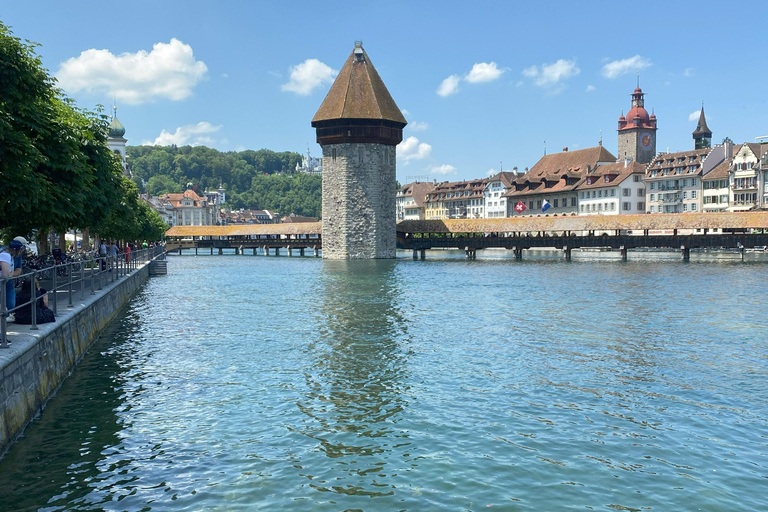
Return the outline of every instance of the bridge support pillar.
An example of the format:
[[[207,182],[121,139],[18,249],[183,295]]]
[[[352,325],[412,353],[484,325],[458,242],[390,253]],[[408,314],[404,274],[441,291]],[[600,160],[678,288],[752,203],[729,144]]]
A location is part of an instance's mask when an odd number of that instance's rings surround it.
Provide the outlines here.
[[[263,249],[264,250],[264,254],[265,256],[269,256],[269,248],[266,246],[264,246]]]
[[[275,247],[275,256],[279,256],[280,254],[280,249],[279,247]]]
[[[305,254],[305,250],[304,248],[300,248],[300,256],[302,256],[302,258]]]
[[[681,250],[682,260],[686,262],[690,261],[690,248],[685,246],[681,246]]]
[[[465,246],[465,253],[467,258],[470,259],[476,259],[476,249],[471,248],[467,246],[466,248]]]
[[[196,245],[195,250],[195,254],[197,257],[198,253],[198,248]]]
[[[418,251],[417,249],[413,249],[413,255],[412,253],[413,260],[417,260],[418,258]]]
[[[253,249],[253,255],[255,256],[257,254],[257,250],[255,246]]]
[[[223,249],[221,248],[218,249],[218,254],[221,255],[223,254]]]
[[[570,261],[571,259],[572,248],[567,246],[564,246],[563,248],[563,252],[565,260]]]
[[[425,260],[426,249],[421,249],[420,252],[420,258],[421,260]]]
[[[627,261],[628,257],[628,250],[626,246],[621,246],[620,248],[621,260],[623,261]]]
[[[522,258],[522,254],[523,248],[521,247],[513,247],[514,259],[517,260],[521,260]]]

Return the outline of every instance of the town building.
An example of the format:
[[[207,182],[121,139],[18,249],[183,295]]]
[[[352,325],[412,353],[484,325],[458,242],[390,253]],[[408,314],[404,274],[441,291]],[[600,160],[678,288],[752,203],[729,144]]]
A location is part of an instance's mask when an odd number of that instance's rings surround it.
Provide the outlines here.
[[[768,149],[768,144],[750,143],[744,143],[737,149],[729,170],[729,179],[731,188],[729,205],[726,211],[746,211],[765,207],[766,203],[763,199],[765,195],[765,174],[760,171],[760,163]]]
[[[221,210],[219,216],[224,224],[230,225],[233,224],[272,224],[280,222],[280,216],[276,213],[268,210],[242,209],[236,210]]]
[[[515,167],[512,172],[502,171],[490,177],[487,182],[484,193],[484,202],[485,218],[498,218],[507,216],[507,204],[508,200],[505,194],[512,186],[512,182],[518,175]]]
[[[484,196],[487,179],[477,179],[468,181],[448,182],[437,183],[433,190],[428,193],[425,202],[425,216],[427,220],[484,218]]]
[[[117,107],[113,105],[113,114],[110,122],[108,126],[108,130],[107,145],[112,152],[119,156],[124,174],[130,177],[126,149],[127,139],[124,138],[125,132],[125,128],[121,122],[117,119],[116,111]]]
[[[396,207],[397,211],[396,215],[397,221],[406,220],[422,220],[426,218],[425,213],[425,200],[428,193],[434,189],[435,184],[431,182],[416,182],[407,184],[399,188],[396,195]]]
[[[360,42],[356,42],[354,48],[335,80],[311,123],[323,152],[322,177],[323,259],[353,259],[394,258],[396,254],[396,147],[402,140],[402,132],[407,122],[380,77]]]
[[[656,140],[657,122],[655,114],[649,114],[644,106],[644,94],[638,85],[631,95],[631,108],[626,117],[622,113],[618,122],[618,159],[629,159],[645,164],[650,163],[656,153]]]
[[[322,175],[322,158],[311,157],[309,148],[308,146],[306,156],[303,157],[300,165],[297,161],[295,171],[298,172],[314,175]]]
[[[507,216],[532,215],[544,213],[551,214],[576,214],[578,210],[578,194],[576,190],[578,183],[601,164],[616,162],[616,157],[601,145],[594,147],[572,151],[564,147],[562,152],[546,155],[539,160],[530,170],[512,180],[511,188],[503,195],[507,200]]]
[[[730,187],[729,188],[730,170],[733,160],[733,156],[725,159],[712,169],[709,173],[702,177],[702,212],[722,212],[726,211],[729,205]]]
[[[190,188],[181,193],[169,193],[156,198],[149,204],[157,204],[156,209],[166,223],[172,226],[204,226],[217,224],[218,220],[218,210],[215,204],[210,204],[206,198],[201,198],[195,191]]]
[[[703,174],[702,165],[712,150],[711,147],[671,153],[659,153],[647,167],[645,179],[648,196],[648,213],[676,213],[700,211],[700,198],[702,190],[701,178]]]
[[[576,189],[578,193],[578,215],[611,215],[645,213],[645,185],[643,178],[645,171],[645,166],[635,161],[628,160],[600,165],[590,173],[583,177],[577,184]]]

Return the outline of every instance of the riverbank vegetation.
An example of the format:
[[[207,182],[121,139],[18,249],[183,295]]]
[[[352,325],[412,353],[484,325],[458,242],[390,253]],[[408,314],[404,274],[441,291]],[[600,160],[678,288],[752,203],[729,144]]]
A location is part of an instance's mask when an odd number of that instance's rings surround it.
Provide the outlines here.
[[[101,112],[93,112],[79,108],[58,89],[36,53],[37,45],[18,38],[0,21],[0,188],[0,228],[5,240],[18,235],[30,236],[55,231],[62,234],[71,229],[87,230],[105,237],[130,240],[159,239],[167,228],[157,213],[139,198],[137,186],[124,175],[121,163],[107,146],[108,117]]]

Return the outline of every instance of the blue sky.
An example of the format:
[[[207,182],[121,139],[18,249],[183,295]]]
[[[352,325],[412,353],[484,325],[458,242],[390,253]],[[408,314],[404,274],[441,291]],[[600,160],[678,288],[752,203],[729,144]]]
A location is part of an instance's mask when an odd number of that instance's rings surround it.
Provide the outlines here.
[[[0,0],[0,18],[18,37],[40,43],[39,54],[67,94],[88,110],[100,103],[110,108],[114,96],[129,145],[152,143],[203,144],[222,150],[260,149],[320,153],[310,122],[357,39],[362,41],[369,56],[409,123],[398,151],[398,178],[402,183],[410,176],[428,176],[439,181],[484,177],[496,171],[530,167],[546,152],[594,147],[602,134],[604,147],[617,154],[617,117],[628,109],[638,70],[648,109],[658,117],[657,151],[692,149],[692,135],[702,102],[715,143],[727,136],[737,142],[754,142],[755,137],[768,135],[768,78],[763,57],[767,43],[756,20],[765,19],[768,9],[764,3],[680,2],[453,2],[449,1],[325,2],[188,1],[77,2]]]

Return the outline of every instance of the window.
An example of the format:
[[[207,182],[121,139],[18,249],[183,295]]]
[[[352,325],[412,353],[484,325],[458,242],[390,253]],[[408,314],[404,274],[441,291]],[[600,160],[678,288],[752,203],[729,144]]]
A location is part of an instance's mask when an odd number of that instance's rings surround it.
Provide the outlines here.
[[[581,204],[583,205],[580,205],[580,212],[583,213],[584,213],[585,209],[585,205]]]
[[[631,203],[629,202],[623,202],[622,205],[622,210],[627,211],[629,211],[631,208]]]
[[[697,192],[696,190],[692,190],[691,193],[691,197],[692,199],[696,199],[697,197]]]
[[[636,182],[640,182],[640,175],[634,175],[633,179],[635,183]]]
[[[645,189],[643,188],[639,188],[637,191],[638,198],[639,197],[644,197],[645,195]]]
[[[622,190],[622,195],[625,197],[629,197],[631,194],[631,190],[627,188],[623,189]]]
[[[571,199],[571,206],[574,207],[575,207],[577,202],[577,199],[574,195]]]
[[[602,190],[599,190],[597,196],[599,198],[603,197],[602,196]]]
[[[553,207],[556,208],[558,207],[558,199],[554,199],[553,202]]]
[[[653,201],[651,202],[655,201],[655,194],[650,194],[650,201]]]
[[[581,198],[584,199],[584,192],[582,191],[580,195]]]
[[[611,197],[615,197],[616,193],[616,190],[615,189],[611,189]]]
[[[643,202],[638,202],[637,205],[637,210],[640,211],[644,211],[645,209],[645,203]]]
[[[691,185],[693,186],[697,186],[697,184],[698,180],[695,178],[694,177],[691,181]]]
[[[688,205],[689,204],[685,203],[683,205],[683,212],[687,212],[688,210]]]
[[[541,200],[537,200],[537,209],[540,209],[542,205],[542,201]]]
[[[609,183],[610,182],[609,177],[610,176],[606,175],[604,177],[604,181],[605,183]]]
[[[688,193],[687,191],[683,191],[683,196],[682,194],[683,199],[688,199]]]
[[[658,184],[656,182],[652,182],[650,187],[651,190],[655,190],[656,189]]]

